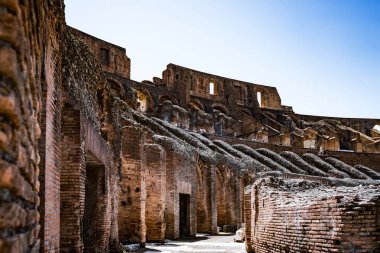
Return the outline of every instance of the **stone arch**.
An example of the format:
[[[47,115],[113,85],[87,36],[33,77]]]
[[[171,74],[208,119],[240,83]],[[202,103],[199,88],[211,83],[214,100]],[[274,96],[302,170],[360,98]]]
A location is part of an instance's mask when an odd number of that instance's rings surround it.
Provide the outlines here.
[[[192,100],[191,100],[189,104],[190,105],[197,109],[204,111],[204,107],[202,103],[200,101],[196,99]]]
[[[123,85],[121,84],[117,81],[113,79],[108,78],[107,80],[109,84],[111,89],[115,91],[116,91],[116,96],[118,96],[122,98],[125,96],[125,91]]]
[[[220,103],[213,103],[212,105],[212,109],[215,110],[219,110],[220,112],[226,114],[224,115],[229,115],[229,111],[227,107],[224,105]]]
[[[161,95],[158,100],[159,104],[161,104],[166,101],[167,101],[167,100],[172,102],[174,104],[178,104],[178,103],[176,98],[168,94],[164,94],[166,95]]]
[[[154,108],[154,104],[153,99],[149,92],[145,90],[141,89],[136,89],[137,108],[137,110],[141,111],[142,112],[153,112]]]

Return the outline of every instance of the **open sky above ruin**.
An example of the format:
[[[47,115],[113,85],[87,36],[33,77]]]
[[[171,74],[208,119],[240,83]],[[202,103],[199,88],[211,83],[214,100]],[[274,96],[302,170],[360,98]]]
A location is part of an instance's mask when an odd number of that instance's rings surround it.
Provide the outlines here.
[[[145,79],[151,80],[153,76],[161,77],[161,73],[169,62],[209,73],[241,80],[277,87],[284,105],[292,105],[296,113],[332,116],[380,118],[380,2],[375,0],[356,1],[302,0],[229,1],[225,0],[205,1],[198,0],[176,1],[172,0],[106,1],[92,0],[88,1],[66,0],[66,18],[68,24],[92,35],[126,48],[128,57],[132,60],[131,78],[140,82]]]

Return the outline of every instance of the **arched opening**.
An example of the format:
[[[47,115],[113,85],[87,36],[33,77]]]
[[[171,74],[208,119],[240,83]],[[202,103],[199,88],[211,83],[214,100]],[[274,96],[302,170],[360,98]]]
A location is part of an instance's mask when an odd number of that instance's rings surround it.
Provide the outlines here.
[[[146,94],[140,91],[136,91],[137,101],[137,110],[141,112],[146,112],[148,108],[148,98]]]
[[[380,134],[380,125],[375,125],[373,129],[374,130],[379,132]]]
[[[218,106],[213,106],[213,109],[214,111],[217,110],[222,113],[226,115],[227,115],[227,111],[224,107]]]
[[[171,101],[172,102],[170,97],[166,96],[161,96],[159,99],[159,104],[161,104],[166,101]]]
[[[197,101],[191,101],[189,104],[190,106],[199,110],[205,111],[204,110],[204,108],[202,104]]]
[[[116,91],[116,95],[120,97],[124,97],[125,96],[125,92],[124,89],[121,84],[111,79],[107,79],[108,83],[110,84],[110,88],[115,91]]]

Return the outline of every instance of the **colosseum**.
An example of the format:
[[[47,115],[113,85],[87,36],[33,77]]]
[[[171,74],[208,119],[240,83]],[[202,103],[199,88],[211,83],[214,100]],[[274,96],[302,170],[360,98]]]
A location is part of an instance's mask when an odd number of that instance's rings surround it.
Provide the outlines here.
[[[130,243],[143,248],[149,243],[161,243],[202,233],[214,235],[224,232],[245,231],[244,249],[248,252],[264,253],[269,252],[380,252],[380,133],[375,126],[380,124],[380,119],[340,118],[296,114],[291,106],[283,105],[276,88],[232,79],[168,63],[161,77],[153,77],[152,81],[138,82],[130,79],[131,62],[126,49],[66,25],[63,0],[0,0],[0,253],[38,252],[126,252]]]

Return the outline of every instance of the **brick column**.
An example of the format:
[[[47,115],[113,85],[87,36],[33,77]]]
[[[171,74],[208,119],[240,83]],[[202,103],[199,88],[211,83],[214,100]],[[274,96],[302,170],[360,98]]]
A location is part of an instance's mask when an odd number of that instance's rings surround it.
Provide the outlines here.
[[[251,188],[250,188],[246,190],[244,196],[244,208],[245,230],[245,241],[246,251],[249,252],[253,252],[252,245],[251,235],[252,219],[252,192]]]
[[[217,226],[216,222],[217,220],[216,201],[215,178],[215,167],[211,165],[212,166],[203,166],[199,168],[197,173],[198,177],[197,182],[197,232],[213,233],[217,233]]]
[[[120,184],[119,207],[119,217],[118,215],[119,233],[120,241],[130,241],[145,244],[146,238],[145,211],[146,188],[145,181],[145,172],[141,165],[141,146],[143,142],[143,132],[138,128],[133,126],[129,126],[122,129],[122,174]]]
[[[176,180],[175,176],[176,170],[176,161],[174,156],[174,152],[167,149],[166,150],[166,198],[165,217],[166,225],[165,238],[173,239],[179,237],[179,210],[178,206],[179,198],[178,194],[176,192]]]
[[[226,217],[226,196],[225,190],[226,192],[224,169],[222,168],[216,168],[216,177],[215,175],[216,181],[216,198],[217,218],[217,226],[222,227],[222,226],[227,224]]]
[[[166,230],[166,238],[171,239],[176,239],[180,237],[180,194],[186,194],[190,195],[189,216],[189,231],[190,235],[196,235],[197,224],[196,217],[196,198],[197,194],[196,177],[196,170],[194,161],[188,156],[192,155],[183,153],[183,150],[177,150],[172,148],[174,147],[169,145],[169,147],[165,148],[166,154],[166,206],[165,210]]]
[[[210,190],[210,203],[211,223],[211,233],[213,234],[217,234],[217,201],[216,194],[217,196],[216,189],[216,167],[213,165],[211,165],[210,170],[209,184]]]
[[[85,187],[85,173],[86,169],[85,158],[85,143],[82,139],[84,135],[81,128],[80,117],[80,112],[73,109],[70,105],[66,104],[62,111],[66,112],[62,114],[62,132],[61,169],[61,192],[60,196],[61,200],[60,216],[61,220],[60,233],[60,252],[81,252],[83,249],[83,234],[81,221],[84,213]]]
[[[166,226],[164,214],[165,213],[166,191],[166,157],[165,152],[162,147],[156,144],[144,144],[142,150],[142,170],[146,171],[146,205],[145,219],[147,232],[146,237],[146,241],[163,241],[165,238],[165,230]]]

